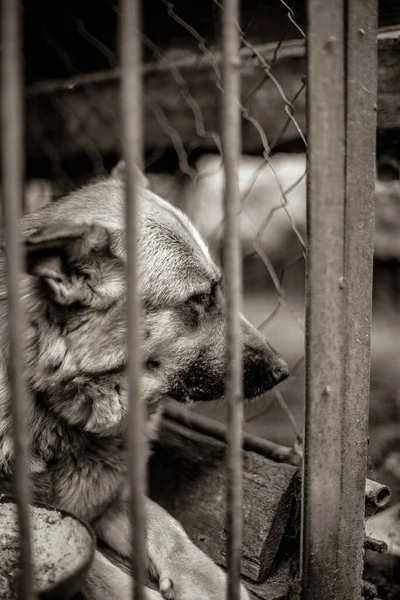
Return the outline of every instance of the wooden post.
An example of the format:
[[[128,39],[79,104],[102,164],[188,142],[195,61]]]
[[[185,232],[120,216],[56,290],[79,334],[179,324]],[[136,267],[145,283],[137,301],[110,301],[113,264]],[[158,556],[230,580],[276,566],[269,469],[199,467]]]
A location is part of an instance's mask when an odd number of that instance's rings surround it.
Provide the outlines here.
[[[377,0],[308,0],[308,134],[309,148],[308,210],[307,330],[306,349],[306,413],[304,455],[301,562],[303,599],[314,600],[333,597],[337,600],[357,600],[361,597],[365,475],[366,471],[370,357],[376,117],[375,113],[377,68],[376,61]]]

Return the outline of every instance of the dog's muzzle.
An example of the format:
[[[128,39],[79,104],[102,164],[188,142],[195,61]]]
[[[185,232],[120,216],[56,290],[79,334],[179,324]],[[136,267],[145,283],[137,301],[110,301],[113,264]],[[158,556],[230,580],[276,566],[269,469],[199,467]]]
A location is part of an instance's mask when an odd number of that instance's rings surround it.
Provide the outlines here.
[[[205,352],[189,368],[185,373],[181,373],[177,381],[168,394],[176,400],[183,403],[188,402],[211,401],[223,398],[225,390],[225,370],[223,364],[219,365],[215,361],[210,361]],[[287,378],[289,374],[289,369],[287,364],[281,356],[270,348],[266,351],[261,351],[257,348],[245,348],[243,355],[243,400],[250,400],[260,396]]]

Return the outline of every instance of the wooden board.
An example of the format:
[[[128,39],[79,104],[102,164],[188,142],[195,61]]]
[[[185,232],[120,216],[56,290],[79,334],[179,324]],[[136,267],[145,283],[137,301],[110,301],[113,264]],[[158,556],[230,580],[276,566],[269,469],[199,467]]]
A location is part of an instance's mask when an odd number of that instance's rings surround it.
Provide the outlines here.
[[[107,0],[99,0],[94,11],[92,4],[75,0],[58,0],[52,3],[23,0],[24,16],[26,71],[28,81],[53,78],[71,75],[74,71],[82,73],[99,69],[108,69],[117,58],[118,13],[114,3]],[[280,0],[247,0],[241,3],[240,22],[248,40],[253,43],[265,43],[285,39],[301,38],[301,31],[306,29],[306,0],[285,3]],[[191,49],[198,51],[197,41],[191,30],[178,23],[168,11],[167,2],[160,0],[146,0],[143,4],[143,27],[146,37],[164,50],[177,49]],[[212,49],[219,43],[221,30],[220,25],[220,11],[215,0],[202,0],[196,3],[185,0],[173,0],[174,12],[199,34]],[[379,5],[379,26],[386,26],[400,23],[400,7],[397,0],[380,0]],[[152,56],[145,44],[145,54]]]
[[[162,506],[180,521],[194,542],[218,564],[226,567],[226,531],[225,527],[226,509],[226,444],[165,419],[160,438],[163,442],[156,444],[154,454],[150,462],[150,474],[149,487],[150,497]],[[277,552],[288,521],[293,499],[299,487],[298,471],[294,466],[276,463],[252,452],[243,452],[243,484],[244,488],[242,574],[257,583],[265,580],[271,573]]]
[[[57,161],[85,157],[95,166],[102,161],[102,156],[119,152],[118,74],[115,70],[96,74],[97,81],[91,83],[86,74],[82,79],[78,76],[54,86],[51,82],[31,89],[28,101],[27,150],[29,159],[51,161],[57,168]],[[145,142],[147,150],[171,148],[178,143],[187,148],[200,148],[204,150],[216,150],[215,137],[212,132],[219,133],[219,108],[220,96],[216,73],[208,61],[189,50],[182,50],[169,69],[165,65],[147,64],[145,74]],[[291,101],[304,85],[302,79],[306,71],[304,42],[295,40],[282,44],[274,64],[273,73],[280,85],[281,90],[270,80],[265,80],[265,70],[254,58],[254,52],[247,48],[242,51],[242,102],[264,133],[269,144],[294,142],[300,139],[299,132],[289,118],[281,92]],[[378,129],[382,131],[397,127],[400,104],[400,65],[398,59],[400,48],[400,32],[380,32],[379,41],[378,104]],[[263,149],[262,139],[254,121],[242,117],[243,149],[245,153],[260,153]],[[305,133],[306,123],[305,89],[295,100],[295,118],[301,131]],[[275,43],[256,47],[263,60],[271,63],[276,47]],[[186,82],[187,92],[181,93],[182,83],[180,76]],[[220,63],[219,54],[214,53],[214,67]],[[204,123],[199,126],[199,115]]]

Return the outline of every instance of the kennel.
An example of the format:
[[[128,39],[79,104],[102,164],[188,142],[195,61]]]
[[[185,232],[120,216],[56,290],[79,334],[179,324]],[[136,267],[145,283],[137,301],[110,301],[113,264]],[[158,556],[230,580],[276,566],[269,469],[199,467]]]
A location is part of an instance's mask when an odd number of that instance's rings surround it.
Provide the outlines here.
[[[191,535],[229,572],[227,598],[237,600],[241,573],[255,597],[273,600],[298,594],[308,600],[320,598],[355,599],[361,597],[365,514],[388,501],[388,489],[366,479],[374,211],[378,9],[376,0],[310,0],[298,10],[279,0],[278,36],[266,18],[269,2],[262,3],[264,19],[254,25],[246,9],[247,28],[243,29],[238,0],[212,1],[213,13],[222,24],[222,50],[203,31],[202,13],[196,30],[172,2],[159,0],[175,30],[180,27],[197,50],[181,54],[141,36],[140,1],[125,0],[112,9],[120,18],[120,69],[115,66],[110,50],[76,18],[74,22],[80,36],[93,45],[112,68],[81,74],[64,55],[64,65],[69,65],[68,77],[55,75],[29,84],[26,145],[31,167],[44,157],[52,163],[53,172],[61,173],[61,157],[78,160],[77,146],[84,146],[93,165],[102,167],[102,155],[112,154],[119,145],[115,112],[122,111],[122,148],[127,164],[127,230],[136,231],[136,176],[134,167],[148,147],[156,147],[160,137],[175,149],[180,169],[190,176],[194,170],[187,153],[195,140],[222,151],[225,179],[225,206],[224,269],[228,309],[228,365],[226,391],[229,408],[226,461],[227,502],[226,553],[221,545],[225,540],[225,525],[218,545],[213,538],[214,523],[198,528],[199,517],[190,512],[185,494],[185,462],[179,454],[182,438],[191,450],[189,465],[197,465],[199,445],[213,468],[207,500],[218,498],[225,483],[225,427],[200,415],[185,416],[177,407],[169,407],[164,425],[169,431],[169,459],[153,458],[150,485],[154,497],[179,516]],[[305,335],[306,394],[302,485],[298,476],[299,440],[290,448],[242,432],[243,406],[238,314],[241,304],[240,212],[242,200],[237,180],[241,151],[258,152],[271,168],[280,191],[280,202],[261,222],[265,229],[276,210],[284,211],[303,254],[307,256],[306,320]],[[21,531],[21,599],[33,600],[28,506],[30,502],[21,326],[23,316],[18,296],[18,275],[23,269],[17,221],[23,197],[24,161],[23,103],[20,12],[16,0],[2,0],[2,169],[5,234],[8,262],[8,297],[11,359],[10,372],[15,439],[15,481]],[[129,433],[135,587],[135,599],[143,598],[146,569],[143,497],[146,490],[142,407],[133,400],[139,393],[140,353],[138,341],[140,306],[136,288],[136,238],[128,235],[129,291],[129,374],[130,394]],[[270,157],[271,147],[283,142],[289,146],[295,140],[308,147],[308,203],[306,244],[291,214],[288,189],[283,189]],[[255,246],[277,291],[278,307],[291,308],[282,284],[255,234]],[[256,479],[260,489],[250,498],[263,510],[251,512],[250,537],[242,532],[242,507],[252,504],[242,496]],[[379,36],[379,53],[390,58],[398,44],[397,35],[386,31]],[[158,483],[164,470],[182,493],[178,500],[167,496]],[[200,509],[206,484],[203,479],[192,491]],[[215,122],[215,92],[222,104],[221,127]],[[379,17],[385,25],[396,21],[390,2],[391,9]],[[387,100],[382,115],[388,122],[396,108]],[[272,108],[278,104],[284,116],[283,125],[276,123]],[[206,106],[201,89],[214,90],[211,106]],[[157,64],[142,61],[142,42]],[[301,541],[290,527],[290,520],[301,523]],[[224,503],[216,505],[217,518],[223,523]],[[289,66],[296,74],[297,90],[287,75]],[[186,109],[179,124],[174,103]],[[292,556],[300,549],[300,563],[298,571]],[[95,101],[99,105],[89,116],[87,107]],[[145,98],[141,72],[146,73]],[[160,99],[160,88],[167,99],[164,106]],[[294,39],[285,41],[289,27]],[[268,497],[268,480],[274,492]],[[254,85],[249,95],[245,85]],[[301,511],[295,499],[301,496]],[[206,74],[196,83],[198,73]],[[120,102],[117,90],[121,79]]]

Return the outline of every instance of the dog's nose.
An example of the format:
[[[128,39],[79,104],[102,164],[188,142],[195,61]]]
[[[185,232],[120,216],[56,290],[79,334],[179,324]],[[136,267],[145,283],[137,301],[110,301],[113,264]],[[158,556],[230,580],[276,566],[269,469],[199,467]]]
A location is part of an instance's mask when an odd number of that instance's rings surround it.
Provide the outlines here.
[[[276,384],[278,384],[289,376],[289,369],[287,364],[284,360],[283,358],[279,358],[276,362],[276,364],[273,369],[272,372],[272,376]]]

